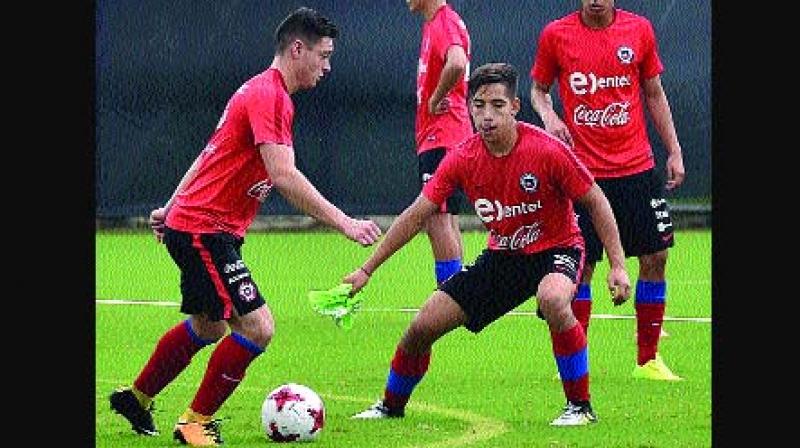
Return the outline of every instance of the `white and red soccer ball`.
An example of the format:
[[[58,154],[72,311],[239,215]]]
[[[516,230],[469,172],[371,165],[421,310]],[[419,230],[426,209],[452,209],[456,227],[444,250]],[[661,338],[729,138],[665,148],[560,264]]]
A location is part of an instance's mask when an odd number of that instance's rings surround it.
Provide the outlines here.
[[[294,383],[289,383],[280,386],[268,393],[263,403],[261,413],[262,425],[267,437],[276,442],[300,442],[311,441],[317,438],[324,426],[325,420],[325,412],[324,405],[318,394],[306,386]]]

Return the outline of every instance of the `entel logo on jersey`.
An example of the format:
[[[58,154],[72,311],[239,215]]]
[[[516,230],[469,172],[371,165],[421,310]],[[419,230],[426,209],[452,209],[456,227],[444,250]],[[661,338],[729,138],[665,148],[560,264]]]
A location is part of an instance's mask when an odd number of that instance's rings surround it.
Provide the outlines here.
[[[536,202],[530,203],[523,202],[512,206],[505,206],[498,200],[492,201],[482,198],[475,200],[474,206],[476,213],[481,220],[486,223],[496,221],[500,221],[506,218],[511,218],[518,215],[533,213],[542,208],[541,201],[537,200]]]
[[[253,197],[259,201],[263,203],[268,195],[273,186],[269,180],[265,179],[256,183],[247,190],[247,195]]]
[[[617,76],[599,77],[593,73],[585,74],[581,72],[574,72],[569,75],[569,85],[573,92],[578,95],[583,95],[587,93],[593,94],[600,89],[625,87],[631,85],[631,80],[627,75]]]

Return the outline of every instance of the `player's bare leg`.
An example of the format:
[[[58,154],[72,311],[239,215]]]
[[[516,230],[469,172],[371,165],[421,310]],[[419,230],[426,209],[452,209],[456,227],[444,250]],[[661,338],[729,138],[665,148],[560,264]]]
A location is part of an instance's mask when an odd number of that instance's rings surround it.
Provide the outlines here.
[[[434,342],[452,330],[461,326],[466,322],[466,316],[461,308],[447,293],[436,290],[425,303],[409,325],[400,341],[399,346],[407,353],[415,355],[423,355],[430,352]]]
[[[436,290],[416,315],[402,336],[392,360],[383,398],[366,410],[352,417],[358,419],[369,419],[399,417],[404,416],[404,409],[414,389],[427,372],[433,344],[445,334],[466,323],[466,316],[461,308],[447,293]]]
[[[268,306],[266,304],[244,315],[238,315],[234,309],[234,314],[227,322],[231,332],[221,340],[209,359],[203,379],[190,406],[179,419],[173,432],[174,438],[182,443],[192,445],[215,445],[223,443],[218,420],[214,419],[214,414],[235,390],[244,378],[247,368],[255,358],[262,354],[274,335],[274,320]]]
[[[159,435],[152,418],[153,403],[155,396],[176,378],[190,363],[195,354],[203,348],[216,342],[226,333],[227,327],[224,321],[213,321],[201,314],[191,316],[169,329],[161,336],[147,362],[131,385],[118,388],[109,396],[111,409],[126,418],[135,432],[139,434],[151,436]]]
[[[582,326],[573,313],[571,305],[575,285],[570,278],[562,274],[551,273],[544,276],[538,287],[536,295],[538,306],[549,327],[553,352],[567,402],[561,414],[550,423],[554,426],[580,426],[596,422],[597,418],[590,404],[589,382],[588,343]]]

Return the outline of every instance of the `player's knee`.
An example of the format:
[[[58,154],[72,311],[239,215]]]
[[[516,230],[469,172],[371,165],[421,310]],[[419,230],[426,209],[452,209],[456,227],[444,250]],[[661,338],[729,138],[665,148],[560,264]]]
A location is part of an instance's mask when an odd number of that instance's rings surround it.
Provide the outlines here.
[[[570,298],[561,292],[553,289],[544,289],[537,292],[537,299],[538,307],[547,322],[552,324],[561,322],[567,318],[571,312],[570,303]]]
[[[274,334],[274,332],[265,328],[263,331],[256,331],[238,332],[243,336],[254,344],[263,349],[267,347],[270,343]]]
[[[275,331],[274,322],[271,318],[257,327],[255,333],[253,337],[253,341],[261,347],[266,348],[269,344],[273,338]]]
[[[273,338],[275,331],[275,324],[271,314],[265,311],[254,312],[242,317],[237,323],[231,325],[232,330],[240,334],[255,344],[262,348],[266,348]]]
[[[200,339],[206,341],[217,342],[227,333],[227,327],[224,321],[212,321],[202,316],[195,316],[190,319],[190,331]]]

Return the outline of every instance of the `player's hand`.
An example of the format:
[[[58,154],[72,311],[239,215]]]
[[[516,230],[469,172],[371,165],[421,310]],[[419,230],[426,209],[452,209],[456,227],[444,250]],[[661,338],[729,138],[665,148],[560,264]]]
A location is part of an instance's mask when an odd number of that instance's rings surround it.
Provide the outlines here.
[[[667,179],[666,186],[666,190],[671,190],[676,188],[681,185],[685,177],[685,171],[681,152],[676,152],[668,156],[666,163],[666,175]]]
[[[615,306],[618,306],[624,303],[629,299],[631,292],[631,284],[627,272],[621,268],[613,268],[609,271],[607,281],[612,300]]]
[[[163,207],[151,210],[149,220],[149,224],[153,232],[158,243],[162,243],[164,234],[165,225],[165,221],[168,209]]]
[[[382,233],[380,228],[372,220],[365,220],[353,219],[351,218],[348,224],[345,225],[343,232],[348,238],[360,244],[365,247],[373,244],[378,240]]]
[[[565,123],[557,117],[552,117],[554,118],[545,124],[545,130],[563,142],[570,147],[574,147],[574,142],[572,137]]]
[[[428,107],[429,113],[436,115],[444,114],[449,110],[450,106],[450,99],[446,96],[436,103],[431,102],[432,98],[429,101]]]
[[[357,293],[366,285],[370,278],[370,276],[360,267],[343,278],[342,283],[348,283],[352,285],[352,288],[350,293],[350,297],[354,296]]]

